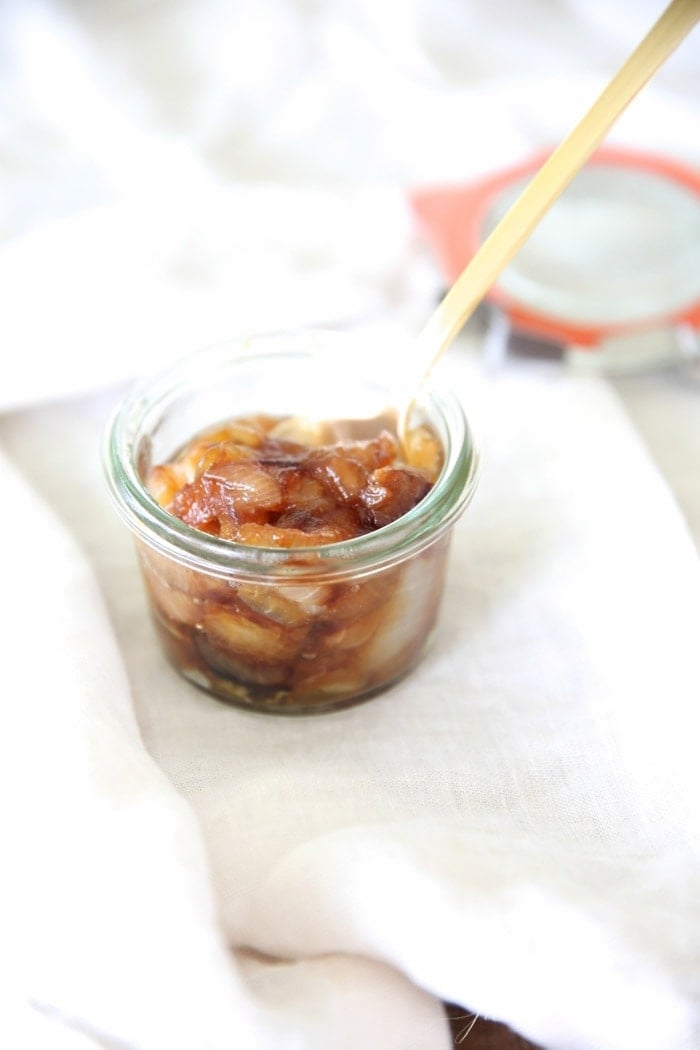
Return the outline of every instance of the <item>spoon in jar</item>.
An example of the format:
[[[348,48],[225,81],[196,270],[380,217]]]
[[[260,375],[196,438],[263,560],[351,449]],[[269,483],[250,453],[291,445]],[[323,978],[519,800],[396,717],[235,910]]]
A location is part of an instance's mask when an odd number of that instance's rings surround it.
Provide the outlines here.
[[[505,268],[544,216],[582,167],[630,102],[687,35],[700,18],[700,0],[672,0],[662,14],[585,114],[547,159],[471,259],[412,344],[412,352],[402,362],[404,395],[397,398],[397,408],[391,410],[397,435],[404,450],[408,449],[409,420],[420,392],[438,361]],[[386,411],[375,418],[338,419],[334,424],[316,422],[302,416],[290,417],[285,425],[290,435],[335,435],[335,439],[378,430],[389,418]]]

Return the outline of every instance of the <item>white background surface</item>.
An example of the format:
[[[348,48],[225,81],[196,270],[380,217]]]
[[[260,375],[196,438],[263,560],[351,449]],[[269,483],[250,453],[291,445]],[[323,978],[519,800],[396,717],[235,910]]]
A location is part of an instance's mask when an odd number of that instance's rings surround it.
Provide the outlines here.
[[[694,651],[700,605],[697,381],[688,369],[609,381],[566,374],[559,365],[484,361],[478,329],[462,340],[444,367],[483,436],[484,470],[479,497],[458,529],[439,643],[412,680],[374,703],[323,720],[275,720],[231,711],[175,679],[154,647],[127,536],[105,502],[98,462],[99,434],[125,380],[179,352],[237,331],[309,323],[421,325],[441,283],[413,232],[402,195],[406,186],[465,178],[520,159],[565,132],[662,6],[657,3],[282,3],[6,2],[0,10],[3,109],[0,145],[0,288],[3,637],[6,702],[7,903],[17,937],[5,939],[11,971],[35,1004],[7,1046],[120,1048],[273,1047],[431,1050],[449,1044],[438,1000],[505,1021],[548,1048],[692,1050],[699,1044],[698,847],[694,711],[700,688]],[[613,140],[700,161],[697,32],[622,119]]]

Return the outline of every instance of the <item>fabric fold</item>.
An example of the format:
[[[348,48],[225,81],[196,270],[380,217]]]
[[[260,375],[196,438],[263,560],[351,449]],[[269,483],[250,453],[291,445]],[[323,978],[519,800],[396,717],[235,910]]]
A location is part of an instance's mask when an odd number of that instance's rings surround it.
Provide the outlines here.
[[[192,810],[145,751],[133,714],[129,684],[99,590],[78,546],[3,455],[0,474],[12,520],[3,519],[0,537],[0,568],[4,585],[2,625],[5,681],[11,688],[10,724],[4,736],[3,790],[7,856],[11,858],[9,894],[15,902],[4,947],[14,963],[14,1010],[5,1015],[5,1023],[17,1022],[9,1037],[31,1039],[30,1046],[92,1045],[150,1050],[239,1047],[327,1047],[327,1032],[345,1023],[345,1000],[327,994],[337,980],[360,1009],[356,1021],[334,1044],[348,1050],[374,1036],[378,1015],[392,1030],[386,1046],[404,1048],[410,1037],[417,1050],[447,1045],[447,1025],[439,1004],[395,971],[356,959],[298,968],[278,967],[274,960],[239,965],[226,942],[211,887],[201,833]]]

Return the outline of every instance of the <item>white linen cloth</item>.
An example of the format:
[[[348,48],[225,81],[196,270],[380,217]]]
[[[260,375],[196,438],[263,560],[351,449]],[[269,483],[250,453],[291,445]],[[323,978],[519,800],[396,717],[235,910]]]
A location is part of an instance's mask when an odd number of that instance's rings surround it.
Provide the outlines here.
[[[403,987],[396,970],[435,995],[507,1021],[545,1046],[692,1048],[697,1033],[698,781],[693,710],[699,683],[694,647],[700,592],[696,552],[675,504],[608,390],[599,382],[531,372],[485,380],[460,362],[450,369],[451,380],[477,409],[486,462],[479,498],[457,530],[441,631],[430,655],[410,680],[369,704],[324,718],[289,720],[234,711],[180,681],[161,659],[149,626],[129,540],[102,495],[94,450],[103,411],[69,403],[5,420],[0,435],[26,473],[60,510],[98,570],[111,610],[150,763],[131,720],[127,685],[93,585],[75,549],[6,470],[8,504],[24,525],[4,537],[9,627],[14,709],[27,730],[20,755],[22,798],[34,803],[22,817],[41,830],[27,859],[37,881],[30,900],[39,932],[32,988],[38,1002],[130,1046],[164,1046],[199,1045],[268,1045],[271,1017],[303,1046],[441,1046],[446,1037],[421,993]],[[243,954],[244,996],[229,971],[204,883],[200,833],[206,844],[220,924],[228,943],[262,955]],[[28,588],[24,545],[42,564],[38,586]],[[287,972],[267,957],[305,961]],[[39,605],[42,627],[26,631]],[[329,1005],[328,987],[343,989]]]
[[[417,121],[394,132],[383,159],[362,151],[335,170],[334,122],[320,114],[326,182],[323,195],[298,186],[225,186],[213,174],[232,95],[189,91],[201,108],[160,114],[162,128],[189,120],[204,134],[154,135],[138,104],[141,80],[168,76],[168,55],[189,56],[195,85],[201,48],[223,65],[227,50],[209,50],[222,8],[154,5],[148,18],[135,3],[96,9],[25,4],[5,7],[16,21],[21,82],[45,119],[52,98],[30,54],[74,61],[95,88],[96,115],[64,130],[74,149],[61,159],[36,138],[35,178],[76,165],[56,195],[76,185],[79,202],[28,199],[24,216],[9,215],[0,267],[5,301],[0,326],[6,361],[0,422],[2,625],[6,712],[2,769],[6,869],[7,1046],[168,1048],[437,1050],[450,1044],[439,1000],[499,1019],[551,1050],[694,1050],[700,1042],[700,787],[694,713],[700,692],[695,642],[700,614],[697,499],[697,390],[681,375],[629,378],[616,384],[573,376],[550,364],[484,368],[474,333],[443,362],[444,379],[460,394],[480,436],[485,464],[477,498],[456,530],[440,632],[424,663],[406,682],[370,703],[325,717],[292,720],[235,711],[195,690],[167,668],[150,628],[128,536],[106,502],[98,458],[100,433],[123,380],[181,350],[270,317],[265,277],[274,266],[274,324],[399,322],[411,326],[426,315],[440,282],[416,246],[396,186],[346,188],[379,168],[386,177],[459,177],[538,144],[548,116],[520,94],[518,105],[543,124],[533,132],[514,108],[512,82],[481,93],[456,76],[458,14],[446,3],[415,39],[423,7],[410,4],[390,27],[378,14],[375,41],[404,26],[392,71],[414,85]],[[291,182],[313,153],[310,128],[297,126],[284,141],[272,127],[245,138],[251,169],[267,184],[281,155]],[[481,160],[467,163],[440,135],[408,142],[445,100],[489,136]],[[615,55],[614,16],[586,38],[583,7],[547,19],[544,42],[532,38],[535,58],[551,55],[555,40],[582,38],[584,59],[599,39]],[[655,141],[693,160],[693,117],[658,91],[644,111],[677,120],[654,120]],[[261,71],[251,106],[271,103],[300,72],[274,32],[276,62]],[[328,54],[353,18],[340,3],[312,23]],[[175,157],[179,175],[162,196],[138,184],[136,143],[156,189]],[[116,84],[89,57],[121,55],[133,80]],[[300,10],[268,5],[276,32],[304,25]],[[400,99],[379,95],[374,127],[386,131]],[[495,38],[489,17],[470,10],[470,28],[480,41]],[[332,82],[331,113],[343,112],[348,72]],[[376,63],[365,67],[365,89],[388,89]],[[693,75],[679,54],[675,83],[681,97]],[[369,108],[354,132],[362,147],[372,138]],[[107,115],[108,131],[83,154],[79,148]],[[6,141],[26,161],[32,139],[25,134]],[[9,174],[2,181],[16,204],[18,188]],[[106,196],[95,171],[115,180]],[[69,115],[86,112],[63,94]]]

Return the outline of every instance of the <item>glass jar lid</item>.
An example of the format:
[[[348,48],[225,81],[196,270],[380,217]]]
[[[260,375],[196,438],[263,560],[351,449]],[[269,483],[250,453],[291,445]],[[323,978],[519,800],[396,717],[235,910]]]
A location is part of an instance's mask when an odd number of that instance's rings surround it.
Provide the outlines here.
[[[565,345],[595,346],[610,336],[680,325],[700,326],[700,172],[666,158],[615,148],[599,149],[552,207],[490,291],[488,298],[505,312],[514,328],[536,334]],[[412,205],[450,283],[455,279],[547,157],[542,155],[470,186],[415,193]]]

